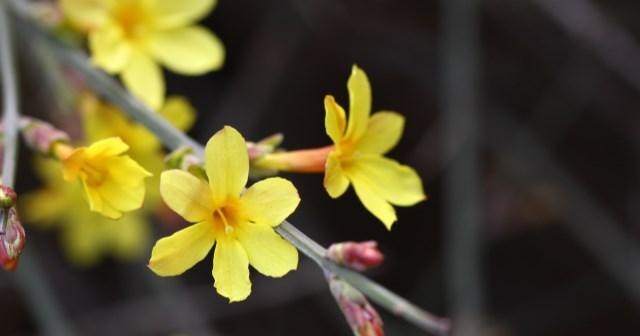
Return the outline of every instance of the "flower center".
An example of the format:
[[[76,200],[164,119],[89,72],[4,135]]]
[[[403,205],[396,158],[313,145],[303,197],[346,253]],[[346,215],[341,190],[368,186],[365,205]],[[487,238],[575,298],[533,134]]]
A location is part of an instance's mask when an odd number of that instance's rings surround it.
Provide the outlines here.
[[[81,170],[84,174],[86,178],[86,183],[91,186],[97,186],[101,184],[104,180],[106,175],[103,169],[96,167],[93,163],[86,161],[82,166]]]
[[[115,10],[115,18],[127,37],[131,39],[135,39],[139,38],[149,31],[149,19],[142,4],[136,3],[126,3]]]
[[[230,235],[234,233],[235,229],[234,227],[240,222],[238,217],[237,210],[234,205],[226,205],[214,210],[212,215],[214,224],[214,227],[216,231],[225,233],[225,235]]]

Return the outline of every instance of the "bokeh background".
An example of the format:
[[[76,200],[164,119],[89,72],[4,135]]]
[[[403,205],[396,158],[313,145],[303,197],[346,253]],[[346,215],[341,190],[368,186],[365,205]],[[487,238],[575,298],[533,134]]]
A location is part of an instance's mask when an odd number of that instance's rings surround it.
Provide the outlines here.
[[[364,68],[372,82],[374,110],[399,110],[407,119],[404,137],[390,156],[417,169],[431,199],[411,208],[398,208],[399,220],[390,233],[361,205],[352,190],[332,201],[323,189],[321,175],[286,175],[297,185],[303,200],[290,222],[324,245],[343,240],[377,240],[387,259],[381,268],[367,272],[373,279],[435,314],[452,317],[459,335],[635,335],[640,329],[640,210],[639,151],[640,141],[640,3],[632,0],[524,0],[512,1],[274,0],[268,1],[222,0],[204,23],[223,40],[228,52],[223,70],[200,77],[182,77],[166,72],[169,93],[188,96],[198,110],[198,122],[189,134],[203,143],[223,125],[232,125],[253,141],[276,132],[285,133],[284,147],[294,149],[328,145],[323,125],[323,96],[330,93],[346,105],[346,82],[352,63]],[[56,233],[34,230],[25,222],[28,231],[27,256],[15,274],[0,273],[0,335],[36,335],[54,333],[85,335],[350,335],[350,331],[328,291],[319,268],[303,257],[298,270],[281,279],[269,279],[252,271],[253,293],[246,302],[229,304],[213,290],[209,262],[202,262],[179,278],[157,278],[146,267],[146,257],[126,263],[108,259],[91,268],[76,268],[62,256]],[[19,55],[23,113],[46,117],[51,109],[47,86],[42,85],[29,57]],[[16,189],[20,194],[39,187],[31,170],[31,154],[21,151]],[[381,310],[388,335],[423,335],[418,329]],[[157,224],[154,229],[157,238],[173,231]],[[17,40],[28,43],[30,36],[17,29]],[[42,320],[51,328],[42,331]]]

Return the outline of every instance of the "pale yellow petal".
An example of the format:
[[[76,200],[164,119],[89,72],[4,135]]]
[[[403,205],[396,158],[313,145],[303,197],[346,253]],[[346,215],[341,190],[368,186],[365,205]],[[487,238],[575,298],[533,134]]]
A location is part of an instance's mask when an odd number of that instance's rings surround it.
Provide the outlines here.
[[[125,143],[118,137],[109,138],[97,141],[90,145],[87,149],[87,155],[91,157],[104,156],[113,156],[121,154],[125,152],[129,149],[129,146]]]
[[[245,140],[239,132],[230,126],[226,126],[215,134],[214,134],[208,142],[205,149],[206,161],[206,170],[215,206],[222,205],[228,198],[235,199],[239,197],[247,182],[249,170],[249,162],[246,144]]]
[[[160,109],[159,113],[169,121],[175,127],[183,131],[187,131],[192,127],[196,117],[196,112],[194,108],[186,98],[181,96],[171,96],[166,99],[164,106]]]
[[[88,37],[89,47],[91,54],[91,58],[94,64],[95,64],[109,73],[114,74],[121,72],[125,67],[129,61],[132,49],[131,44],[127,41],[123,31],[117,24],[107,24],[100,28],[89,33]]]
[[[159,109],[163,103],[165,92],[165,86],[162,72],[158,64],[149,56],[137,50],[132,50],[127,64],[121,73],[121,77],[124,84],[131,93],[151,108],[155,110]]]
[[[185,75],[200,75],[210,71],[218,69],[223,65],[225,57],[225,50],[221,41],[212,33],[203,27],[197,26],[186,27],[164,31],[159,31],[148,38],[147,45],[152,56],[160,63],[170,70],[177,73]]]
[[[173,28],[187,25],[201,19],[213,10],[217,2],[216,0],[157,0],[154,7],[155,23],[159,28]]]
[[[356,194],[367,210],[383,222],[386,228],[390,230],[393,224],[397,219],[395,209],[371,187],[368,180],[358,178],[362,176],[356,175],[351,181],[353,184]]]
[[[332,140],[335,144],[339,144],[344,134],[346,125],[346,118],[344,110],[335,100],[333,96],[327,95],[324,100],[325,114],[325,129],[327,134]]]
[[[196,222],[206,220],[212,216],[213,208],[213,202],[211,198],[211,192],[207,183],[184,171],[175,169],[166,171],[161,174],[160,185],[160,192],[165,203],[174,211],[190,222]]]
[[[177,232],[170,236],[158,240],[152,250],[152,254],[148,266],[153,272],[161,276],[172,276],[181,274],[206,257],[213,246],[215,241],[213,226],[210,222],[204,221],[190,226]]]
[[[103,25],[108,20],[108,12],[111,1],[105,0],[60,0],[60,7],[65,18],[67,19],[77,28],[84,31],[94,29]]]
[[[342,195],[347,189],[349,185],[349,181],[343,171],[341,165],[338,155],[334,152],[327,157],[325,169],[324,182],[323,180],[324,186],[328,193],[332,198],[336,198]]]
[[[214,253],[213,268],[214,286],[219,294],[229,299],[230,302],[234,302],[241,301],[247,298],[251,292],[251,283],[249,277],[249,262],[247,254],[240,242],[234,239],[220,239]]]
[[[400,206],[410,206],[426,199],[421,179],[415,171],[410,167],[380,156],[372,155],[360,157],[351,164],[348,169],[348,173],[350,178],[364,181],[376,194],[392,204]]]
[[[267,276],[276,277],[280,277],[297,268],[298,260],[298,253],[295,247],[276,233],[271,226],[260,224],[248,223],[238,228],[238,239],[246,251],[250,264],[258,271]]]
[[[372,101],[370,85],[367,76],[363,70],[362,70],[355,65],[352,68],[352,72],[347,84],[349,95],[350,104],[349,111],[349,118],[346,135],[349,140],[355,141],[364,134],[367,127]]]
[[[385,154],[394,147],[399,141],[402,135],[405,121],[403,116],[395,112],[386,111],[382,111],[373,114],[369,120],[367,129],[363,136],[359,139],[355,145],[358,151],[375,154]]]
[[[262,180],[252,185],[242,196],[240,202],[243,216],[253,222],[270,226],[278,226],[296,209],[300,201],[298,193],[294,185],[289,181],[282,178],[275,177]]]

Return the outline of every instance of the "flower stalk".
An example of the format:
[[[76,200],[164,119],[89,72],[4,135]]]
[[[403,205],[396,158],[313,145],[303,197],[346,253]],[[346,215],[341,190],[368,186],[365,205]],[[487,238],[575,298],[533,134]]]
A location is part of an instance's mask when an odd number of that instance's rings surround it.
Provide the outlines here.
[[[34,20],[27,6],[21,1],[9,0],[12,7],[23,20],[27,20],[24,30],[31,32],[46,40],[51,51],[64,63],[81,73],[85,78],[88,85],[106,99],[118,107],[125,113],[142,124],[158,137],[163,144],[173,150],[186,146],[192,148],[195,156],[200,159],[204,160],[204,147],[184,133],[172,126],[169,122],[124,91],[116,81],[103,72],[96,69],[82,53],[72,50],[43,29],[38,27],[38,23]],[[323,247],[294,227],[291,223],[285,221],[275,229],[281,236],[290,242],[300,251],[318,264],[321,268],[334,274],[367,296],[373,301],[392,313],[401,317],[420,328],[437,335],[448,335],[450,328],[449,320],[435,316],[414,305],[396,294],[358,273],[336,264],[325,257],[326,251]]]

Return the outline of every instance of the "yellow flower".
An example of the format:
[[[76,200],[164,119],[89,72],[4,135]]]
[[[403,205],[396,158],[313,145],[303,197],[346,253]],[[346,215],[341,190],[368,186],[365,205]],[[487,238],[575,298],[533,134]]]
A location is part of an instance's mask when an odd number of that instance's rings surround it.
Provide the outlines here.
[[[358,197],[367,209],[379,219],[390,229],[397,218],[393,205],[402,206],[410,206],[426,199],[420,178],[415,170],[383,156],[397,144],[403,132],[404,118],[396,112],[380,111],[370,116],[371,104],[371,88],[367,77],[363,70],[354,65],[347,84],[350,102],[348,124],[344,110],[331,95],[326,96],[324,102],[326,114],[324,128],[336,147],[328,155],[325,166],[324,187],[332,198],[340,197],[352,183]]]
[[[150,228],[143,215],[137,212],[128,214],[117,220],[113,220],[91,211],[86,206],[78,206],[79,202],[83,202],[84,192],[79,184],[65,182],[62,177],[62,167],[60,163],[53,160],[39,159],[35,161],[36,174],[44,181],[44,188],[24,195],[20,198],[19,203],[25,223],[37,225],[43,228],[58,228],[60,232],[61,246],[66,257],[76,265],[87,267],[93,265],[105,256],[111,255],[121,260],[130,260],[140,257],[148,249],[150,237]]]
[[[119,74],[126,87],[135,95],[152,108],[157,109],[162,106],[165,90],[163,75],[158,63],[177,73],[187,75],[197,75],[221,68],[225,55],[224,47],[218,38],[205,28],[194,23],[208,14],[215,6],[217,0],[61,0],[61,7],[66,18],[74,25],[88,34],[89,46],[93,62],[111,74]]]
[[[54,151],[63,163],[63,176],[66,181],[80,179],[84,188],[91,210],[110,218],[116,219],[121,217],[123,212],[134,210],[142,207],[145,191],[144,178],[151,175],[135,161],[128,156],[123,154],[130,147],[119,138],[115,137],[98,141],[87,147],[81,147],[73,149],[66,145],[60,143],[54,147]]]
[[[249,264],[259,272],[267,276],[280,277],[297,268],[298,258],[297,250],[273,230],[296,209],[299,202],[297,191],[289,181],[281,178],[269,178],[256,183],[243,193],[249,174],[249,162],[245,140],[235,129],[227,126],[212,137],[206,145],[206,172],[209,179],[208,183],[180,170],[165,171],[161,176],[161,194],[168,206],[188,221],[194,224],[158,241],[152,251],[149,268],[161,276],[172,276],[181,274],[206,257],[216,242],[213,260],[214,285],[218,293],[233,302],[244,300],[251,293],[251,283],[249,279]]]

